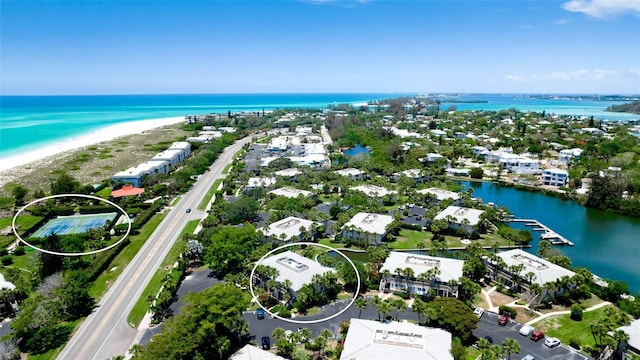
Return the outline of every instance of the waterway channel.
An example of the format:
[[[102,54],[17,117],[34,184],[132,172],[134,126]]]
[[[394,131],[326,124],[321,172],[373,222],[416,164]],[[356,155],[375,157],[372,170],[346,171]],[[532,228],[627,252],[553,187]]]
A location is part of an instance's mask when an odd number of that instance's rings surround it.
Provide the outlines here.
[[[463,186],[472,188],[474,197],[480,198],[485,202],[492,202],[499,206],[506,206],[516,218],[536,219],[575,244],[574,246],[562,246],[561,249],[572,261],[573,266],[589,268],[594,274],[606,279],[621,280],[627,283],[632,294],[640,291],[640,219],[605,212],[584,207],[574,202],[535,192],[522,191],[488,182],[460,182]],[[535,254],[538,242],[538,233],[534,233],[533,247],[525,250]],[[512,223],[513,227],[524,228],[523,224]]]

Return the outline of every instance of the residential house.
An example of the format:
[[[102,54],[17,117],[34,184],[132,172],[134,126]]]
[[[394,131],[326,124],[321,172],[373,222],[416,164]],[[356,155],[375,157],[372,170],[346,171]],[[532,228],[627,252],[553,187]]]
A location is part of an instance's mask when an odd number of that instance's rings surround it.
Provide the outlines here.
[[[629,325],[618,328],[617,330],[621,330],[625,332],[629,337],[625,344],[621,344],[627,348],[623,357],[624,360],[629,359],[629,360],[634,359],[640,358],[640,319],[635,319],[637,320],[632,321]],[[635,357],[632,356],[635,355]]]
[[[229,360],[286,360],[282,357],[265,350],[259,348],[250,344],[248,344],[241,348],[229,357]]]
[[[531,284],[536,283],[542,288],[541,299],[545,299],[549,297],[554,297],[576,286],[571,282],[565,283],[561,282],[563,277],[571,278],[576,274],[565,268],[550,262],[520,249],[512,249],[495,254],[503,261],[506,266],[502,268],[498,267],[496,261],[489,258],[485,258],[492,278],[502,281],[506,286],[519,288],[524,291],[528,290]],[[517,273],[513,273],[515,269],[519,269]]]
[[[257,230],[261,231],[264,237],[264,240],[276,239],[283,242],[302,241],[309,241],[315,236],[314,231],[314,222],[306,219],[290,216],[258,229]]]
[[[423,171],[419,169],[411,169],[396,173],[395,172],[392,176],[391,180],[394,181],[399,181],[402,176],[406,176],[414,181],[414,183],[421,183],[425,181],[426,181],[426,177]]]
[[[352,168],[347,168],[343,169],[337,170],[334,172],[342,176],[348,177],[352,180],[356,181],[361,180],[363,179],[366,173],[363,171],[358,169]]]
[[[453,192],[448,190],[432,187],[430,188],[417,190],[417,193],[422,194],[429,194],[433,195],[436,199],[438,203],[444,200],[449,199],[453,199],[453,205],[459,206],[461,202],[461,198],[459,193]]]
[[[450,176],[459,177],[469,177],[470,171],[470,169],[466,168],[446,168],[445,171],[446,175]]]
[[[451,348],[452,335],[443,329],[426,327],[407,322],[399,322],[395,321],[385,322],[352,318],[346,337],[340,360],[402,359],[443,360],[454,360],[450,352]]]
[[[292,188],[287,187],[284,187],[269,191],[269,194],[272,194],[276,196],[284,196],[290,198],[296,198],[301,195],[305,197],[310,197],[313,193],[310,191],[303,190]]]
[[[287,280],[291,281],[289,291],[292,300],[295,298],[299,290],[306,284],[311,284],[314,275],[323,275],[328,272],[335,272],[335,268],[326,267],[315,261],[298,254],[291,251],[287,251],[282,253],[269,256],[261,261],[260,264],[271,267],[276,269],[278,274],[274,280],[279,284],[283,284]],[[255,285],[259,286],[263,286],[268,279],[261,278],[255,273],[253,279]],[[274,297],[281,299],[284,289],[281,287],[274,291]]]
[[[247,184],[245,187],[245,191],[254,190],[252,189],[261,188],[267,188],[272,186],[275,185],[276,181],[277,180],[273,177],[250,177]]]
[[[387,234],[387,227],[393,221],[393,217],[388,215],[361,212],[353,216],[341,229],[341,233],[342,237],[348,240],[358,241],[362,241],[372,245],[379,245]]]
[[[561,186],[566,186],[568,181],[568,172],[565,170],[554,168],[544,170],[542,174],[541,181],[542,185]]]
[[[380,198],[384,197],[388,195],[394,202],[397,197],[397,191],[392,190],[388,190],[382,187],[370,184],[360,186],[352,187],[349,189],[362,192],[369,197],[376,198]]]
[[[560,150],[559,155],[559,160],[560,162],[565,164],[569,164],[575,161],[579,160],[583,152],[583,150],[579,148],[573,148],[571,149],[566,149]]]
[[[383,274],[388,271],[389,276],[383,276],[380,283],[379,290],[387,292],[407,292],[407,288],[411,294],[427,295],[430,289],[433,289],[434,295],[444,297],[458,297],[458,284],[452,285],[462,277],[464,261],[456,259],[427,256],[403,252],[391,251],[380,270]],[[411,269],[408,275],[407,269]]]
[[[461,230],[468,234],[472,234],[481,220],[481,216],[484,212],[483,210],[454,206],[452,205],[443,210],[434,217],[434,220],[444,220],[448,222],[450,230]]]
[[[302,173],[302,171],[296,168],[288,168],[290,169],[286,169],[280,170],[275,172],[274,175],[286,178],[289,181],[296,181],[298,175]]]

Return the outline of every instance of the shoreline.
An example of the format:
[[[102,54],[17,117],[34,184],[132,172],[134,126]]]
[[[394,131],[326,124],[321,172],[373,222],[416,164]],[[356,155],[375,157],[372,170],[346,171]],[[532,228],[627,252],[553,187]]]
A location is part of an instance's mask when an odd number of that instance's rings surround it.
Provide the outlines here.
[[[36,149],[9,156],[0,163],[0,187],[6,183],[1,179],[7,177],[11,177],[10,171],[18,167],[23,167],[31,165],[36,162],[61,153],[79,149],[85,147],[112,140],[124,136],[138,134],[153,129],[184,122],[184,116],[172,117],[130,121],[107,126],[83,135],[52,143]]]

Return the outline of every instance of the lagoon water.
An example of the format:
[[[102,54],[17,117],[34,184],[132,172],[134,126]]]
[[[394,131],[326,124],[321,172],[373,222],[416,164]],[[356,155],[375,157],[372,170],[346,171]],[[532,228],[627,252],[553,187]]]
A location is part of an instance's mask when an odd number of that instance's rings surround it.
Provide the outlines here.
[[[497,205],[507,207],[516,218],[536,219],[574,243],[574,246],[559,247],[572,261],[573,266],[588,268],[595,274],[603,278],[626,281],[633,295],[640,290],[640,219],[605,212],[598,210],[586,208],[574,202],[535,192],[523,191],[508,187],[502,187],[490,182],[460,182],[466,187],[473,189],[473,196],[480,198],[485,202],[493,202]],[[538,242],[538,233],[534,232],[533,247],[526,250],[535,254]],[[522,225],[518,226],[513,223],[514,227],[525,228]]]

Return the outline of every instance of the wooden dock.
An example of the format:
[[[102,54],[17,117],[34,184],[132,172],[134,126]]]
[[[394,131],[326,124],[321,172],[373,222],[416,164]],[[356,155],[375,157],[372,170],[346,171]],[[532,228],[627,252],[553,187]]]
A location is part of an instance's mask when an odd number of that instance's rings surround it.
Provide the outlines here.
[[[510,220],[510,222],[520,222],[527,226],[533,227],[532,231],[540,231],[544,232],[538,236],[542,239],[547,240],[553,245],[566,245],[573,246],[573,243],[567,239],[540,222],[534,219],[514,219],[516,218]]]

